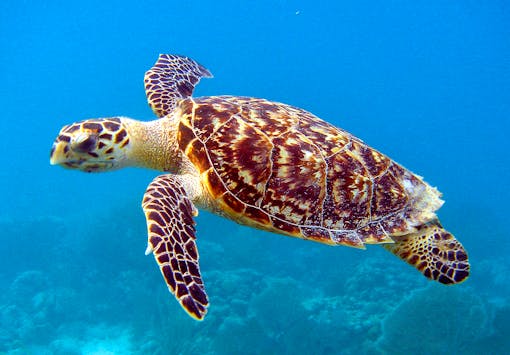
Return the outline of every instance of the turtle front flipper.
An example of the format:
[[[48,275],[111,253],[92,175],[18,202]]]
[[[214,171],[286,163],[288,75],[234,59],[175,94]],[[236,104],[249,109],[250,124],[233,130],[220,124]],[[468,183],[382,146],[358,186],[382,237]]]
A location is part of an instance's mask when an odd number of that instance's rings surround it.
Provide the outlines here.
[[[390,244],[383,244],[384,248],[388,250],[402,259],[415,267],[428,278],[444,284],[454,284],[462,282],[469,276],[470,268],[467,253],[459,241],[450,233],[443,228],[438,220],[434,220],[419,227],[416,232],[401,236],[392,237],[396,243]]]
[[[191,96],[195,86],[199,82],[202,77],[210,78],[212,75],[206,68],[190,58],[176,55],[164,54],[160,54],[159,58],[152,68],[145,73],[144,82],[146,94],[150,107],[158,117],[162,117],[172,112],[175,108],[178,101]]]
[[[152,251],[170,291],[177,299],[181,305],[194,319],[202,320],[207,311],[208,302],[199,268],[199,257],[196,245],[196,240],[193,216],[197,214],[192,202],[187,195],[180,176],[168,175],[162,175],[155,178],[147,188],[142,204],[143,209],[146,217],[148,230],[148,246],[146,254]]]

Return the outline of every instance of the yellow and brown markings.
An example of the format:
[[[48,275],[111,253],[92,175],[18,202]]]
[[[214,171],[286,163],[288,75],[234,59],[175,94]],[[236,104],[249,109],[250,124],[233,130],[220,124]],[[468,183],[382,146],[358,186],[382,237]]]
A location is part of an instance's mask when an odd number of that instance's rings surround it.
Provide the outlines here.
[[[326,164],[319,149],[309,141],[299,132],[286,132],[278,137],[273,138],[272,142],[274,146],[272,153],[271,175],[265,187],[263,199],[261,205],[262,209],[271,215],[296,225],[320,225],[323,211],[321,207],[325,194],[324,188],[326,179]]]
[[[229,120],[217,130],[216,135],[219,139],[209,139],[206,143],[206,148],[214,170],[224,184],[226,189],[246,204],[254,206],[260,206],[267,182],[271,173],[271,165],[270,156],[273,146],[268,138],[243,120],[233,115],[233,119]]]
[[[80,132],[85,132],[92,135],[98,139],[108,141],[112,140],[116,143],[119,143],[125,139],[127,135],[126,129],[122,126],[119,118],[113,117],[112,118],[96,119],[91,119],[78,122],[69,125],[62,128],[60,134],[57,138],[57,141],[62,141],[69,142]]]
[[[395,243],[384,245],[385,248],[413,266],[425,275],[429,279],[436,280],[444,284],[453,284],[462,282],[469,276],[470,270],[470,266],[467,253],[461,244],[452,234],[445,230],[437,220],[421,225],[416,232],[395,238]]]
[[[58,154],[64,166],[71,168],[78,168],[89,172],[103,170],[116,158],[114,149],[118,147],[123,148],[129,143],[129,138],[127,132],[120,119],[116,117],[111,118],[91,119],[78,122],[63,127],[52,148],[50,155]],[[55,149],[60,150],[55,153]]]
[[[349,133],[330,124],[303,110],[294,108],[298,115],[299,119],[299,131],[303,133],[307,138],[315,143],[321,150],[324,156],[328,157],[341,152],[350,146],[352,137]]]
[[[197,104],[195,107],[194,113],[191,124],[196,135],[196,136],[200,141],[205,142],[219,129],[224,125],[239,112],[240,108],[239,106],[227,101],[215,102],[204,104]]]
[[[299,121],[299,116],[292,113],[287,105],[275,105],[275,104],[262,99],[256,99],[242,98],[241,117],[246,118],[254,128],[258,129],[271,139],[275,137],[278,137],[287,132],[294,130]]]
[[[197,319],[203,319],[207,311],[208,301],[201,276],[198,262],[199,258],[195,240],[195,224],[193,220],[194,208],[191,201],[186,197],[186,192],[178,177],[171,175],[161,175],[153,180],[145,193],[142,205],[147,221],[149,251],[152,251],[169,289],[175,296],[185,310],[193,317]]]
[[[145,73],[144,82],[147,99],[150,106],[158,117],[162,117],[172,112],[175,108],[178,101],[191,96],[195,86],[202,77],[212,77],[211,73],[204,67],[195,61],[187,57],[173,55],[161,54],[152,68]]]
[[[179,144],[204,177],[204,183],[212,197],[230,218],[242,223],[330,244],[343,244],[360,247],[365,243],[390,242],[390,233],[406,231],[411,228],[406,221],[405,207],[409,203],[407,193],[402,182],[405,170],[380,153],[372,149],[356,138],[303,110],[282,104],[273,103],[266,100],[224,96],[190,99],[181,105],[182,115]]]
[[[370,200],[372,196],[373,183],[367,173],[366,169],[363,164],[356,159],[348,150],[340,154],[336,154],[327,159],[328,168],[327,183],[327,196],[324,202],[323,222],[325,227],[333,229],[350,230],[354,230],[366,225],[370,220]]]
[[[211,168],[201,175],[202,176],[207,186],[211,196],[214,200],[218,200],[223,198],[223,197],[227,191],[222,181],[214,169]]]
[[[391,159],[378,152],[378,151],[369,147],[365,144],[357,139],[353,139],[351,149],[352,152],[360,162],[362,162],[367,171],[369,175],[373,177],[377,177],[383,175],[392,163]]]
[[[374,180],[374,192],[372,197],[371,210],[372,219],[379,219],[402,209],[407,205],[408,197],[404,187],[402,184],[402,176],[396,176],[391,172],[389,171]]]

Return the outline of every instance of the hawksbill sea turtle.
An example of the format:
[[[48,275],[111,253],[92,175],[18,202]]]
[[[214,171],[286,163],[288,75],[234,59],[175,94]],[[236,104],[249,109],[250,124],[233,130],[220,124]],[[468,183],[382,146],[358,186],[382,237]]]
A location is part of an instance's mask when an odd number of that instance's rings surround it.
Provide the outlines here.
[[[453,235],[442,227],[435,213],[443,203],[437,190],[426,183],[419,177],[347,132],[328,123],[302,109],[258,98],[229,96],[191,97],[194,88],[201,78],[213,77],[207,69],[190,58],[176,55],[160,55],[154,66],[146,72],[144,80],[148,103],[159,119],[148,122],[144,122],[125,117],[90,119],[64,126],[53,144],[50,156],[51,164],[89,172],[109,171],[129,166],[149,168],[166,172],[152,180],[145,193],[142,205],[146,217],[148,232],[147,254],[153,253],[168,287],[186,311],[195,319],[204,319],[209,303],[199,269],[194,217],[201,208],[254,228],[328,244],[364,248],[364,244],[379,244],[416,268],[428,278],[444,284],[456,284],[468,278],[470,268],[466,251]]]

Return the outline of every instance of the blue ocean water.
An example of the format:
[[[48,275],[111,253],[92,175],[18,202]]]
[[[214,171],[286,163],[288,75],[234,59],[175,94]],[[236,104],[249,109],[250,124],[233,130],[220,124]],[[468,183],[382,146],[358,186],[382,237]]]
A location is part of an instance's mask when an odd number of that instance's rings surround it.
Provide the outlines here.
[[[508,237],[510,84],[510,9],[507,1],[300,1],[126,1],[50,2],[6,0],[0,3],[1,147],[2,151],[0,223],[0,354],[504,354],[510,350],[510,241]],[[146,186],[158,172],[130,169],[104,174],[85,174],[48,165],[50,147],[61,125],[92,117],[124,115],[143,120],[153,119],[143,91],[143,75],[161,52],[189,55],[210,69],[216,78],[202,81],[195,91],[195,96],[229,94],[262,97],[299,106],[351,132],[416,173],[443,192],[446,203],[438,213],[444,225],[460,239],[469,252],[473,273],[466,283],[448,288],[428,281],[415,270],[375,245],[365,251],[326,246],[248,229],[202,211],[197,221],[201,268],[211,304],[206,320],[197,322],[188,317],[167,290],[152,256],[145,257],[146,229],[140,202]]]

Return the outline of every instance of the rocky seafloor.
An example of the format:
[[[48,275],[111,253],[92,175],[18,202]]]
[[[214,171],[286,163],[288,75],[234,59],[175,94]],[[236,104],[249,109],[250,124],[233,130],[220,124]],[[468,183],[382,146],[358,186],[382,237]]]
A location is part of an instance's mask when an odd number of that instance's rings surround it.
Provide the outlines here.
[[[144,217],[135,207],[120,213],[112,210],[87,218],[36,217],[23,220],[3,220],[0,225],[3,234],[0,279],[3,290],[0,295],[0,353],[15,354],[270,354],[460,354],[503,353],[510,348],[510,283],[509,264],[502,258],[486,259],[472,255],[472,275],[467,283],[450,287],[429,282],[413,269],[377,246],[370,246],[367,251],[330,247],[252,230],[204,213],[199,217],[198,240],[202,273],[211,304],[205,320],[199,323],[190,318],[168,292],[152,256],[144,257],[146,239]]]

